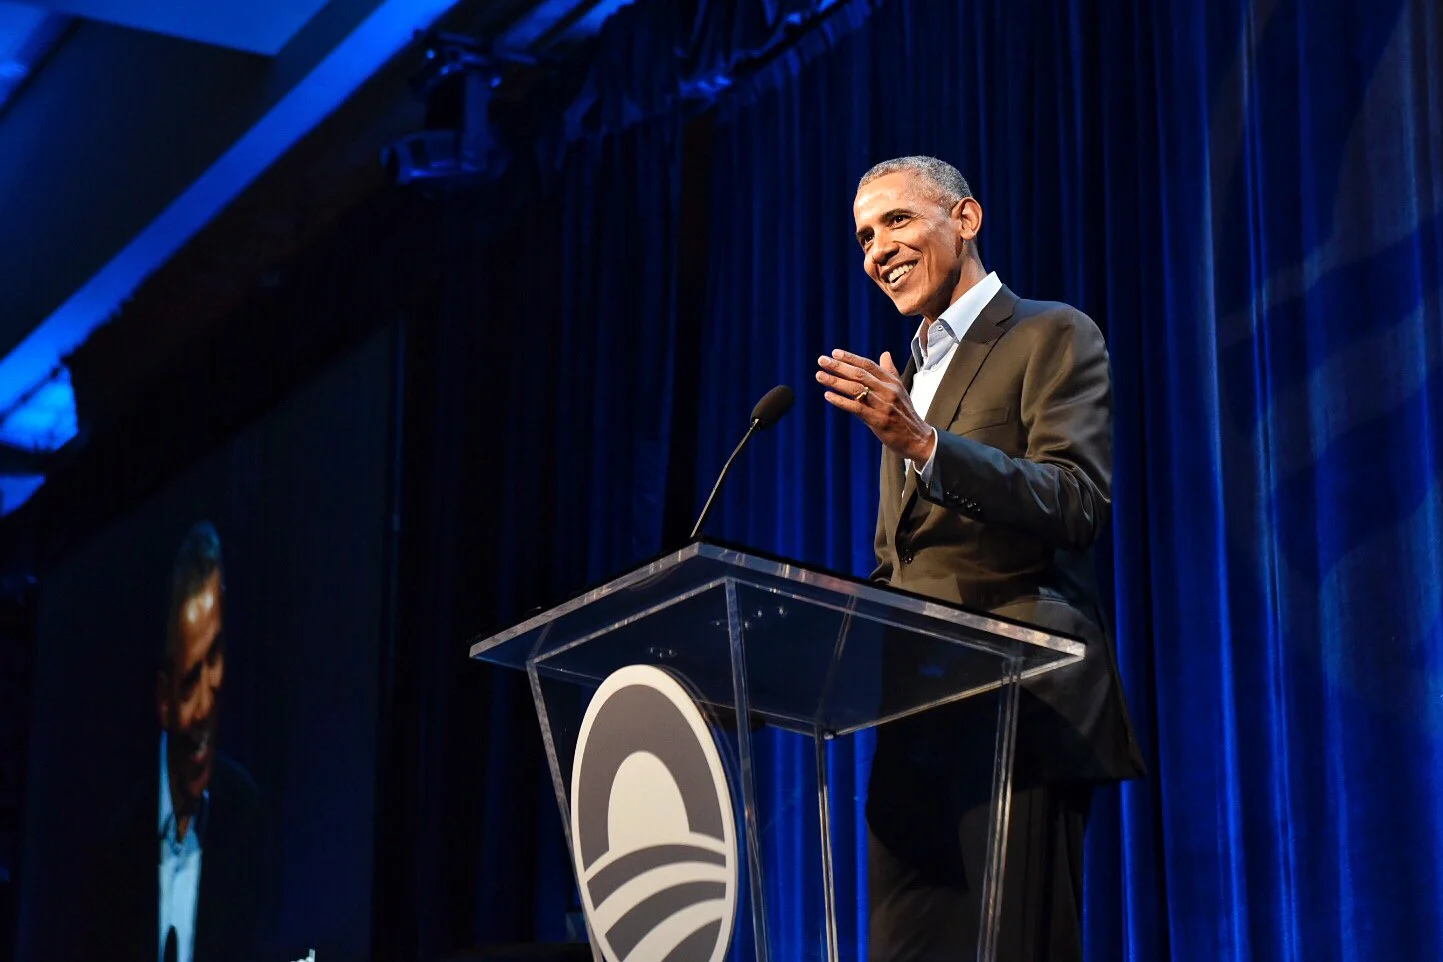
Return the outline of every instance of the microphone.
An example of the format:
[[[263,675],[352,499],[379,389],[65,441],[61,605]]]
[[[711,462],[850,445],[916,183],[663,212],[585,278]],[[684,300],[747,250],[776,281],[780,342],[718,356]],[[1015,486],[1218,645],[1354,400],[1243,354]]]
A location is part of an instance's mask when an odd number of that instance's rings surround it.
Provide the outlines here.
[[[753,435],[758,431],[771,427],[788,412],[794,402],[794,393],[788,385],[778,385],[770,390],[757,403],[752,412],[750,426],[722,468],[689,538],[694,540],[698,535],[713,506],[717,494],[732,464]]]
[[[761,430],[771,427],[789,411],[794,401],[794,393],[788,385],[778,385],[770,390],[756,404],[751,415],[751,430]]]

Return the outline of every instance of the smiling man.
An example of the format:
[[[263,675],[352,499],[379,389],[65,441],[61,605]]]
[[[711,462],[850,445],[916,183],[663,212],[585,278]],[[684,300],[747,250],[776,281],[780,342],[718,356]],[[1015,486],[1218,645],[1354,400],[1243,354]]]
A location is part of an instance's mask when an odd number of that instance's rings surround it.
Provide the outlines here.
[[[91,911],[104,957],[142,962],[219,962],[254,958],[262,944],[263,907],[270,894],[266,839],[258,790],[246,771],[218,752],[227,656],[224,574],[219,536],[211,524],[202,521],[189,528],[175,557],[154,695],[160,730],[158,764],[122,811],[102,871],[103,883]]]
[[[162,730],[158,826],[160,837],[159,908],[158,931],[161,961],[192,962],[194,951],[209,802],[225,668],[222,570],[219,537],[207,523],[191,529],[179,552],[173,578],[164,657],[158,672],[156,702]]]
[[[177,845],[185,846],[192,837],[191,827],[203,808],[214,767],[216,736],[225,670],[225,649],[223,631],[223,589],[219,541],[212,529],[197,527],[186,540],[176,567],[166,649],[157,677],[157,708],[162,730],[162,776],[161,809],[163,826],[171,830]]]
[[[1089,317],[1062,303],[1021,300],[983,267],[977,245],[984,212],[963,177],[952,165],[930,157],[906,157],[879,164],[862,177],[854,202],[854,220],[865,271],[904,316],[919,318],[904,371],[884,352],[877,362],[841,349],[819,359],[818,379],[830,404],[862,421],[883,444],[874,580],[1075,635],[1088,645],[1083,662],[1025,685],[1021,704],[997,959],[1081,960],[1082,844],[1092,785],[1143,773],[1098,597],[1091,549],[1109,523],[1111,469],[1110,382],[1104,338]],[[915,962],[972,957],[981,931],[980,886],[986,856],[995,702],[974,699],[881,728],[868,797],[871,958],[876,962]]]

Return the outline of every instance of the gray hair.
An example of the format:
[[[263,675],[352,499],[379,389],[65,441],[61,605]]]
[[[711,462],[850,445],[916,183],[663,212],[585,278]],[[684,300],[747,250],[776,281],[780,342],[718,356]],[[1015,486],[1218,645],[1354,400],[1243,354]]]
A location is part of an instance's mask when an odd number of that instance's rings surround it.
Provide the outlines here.
[[[911,172],[919,174],[935,188],[944,207],[949,210],[960,200],[974,196],[964,176],[952,165],[934,157],[922,155],[913,155],[887,160],[875,165],[862,176],[857,189],[878,178],[898,172]]]

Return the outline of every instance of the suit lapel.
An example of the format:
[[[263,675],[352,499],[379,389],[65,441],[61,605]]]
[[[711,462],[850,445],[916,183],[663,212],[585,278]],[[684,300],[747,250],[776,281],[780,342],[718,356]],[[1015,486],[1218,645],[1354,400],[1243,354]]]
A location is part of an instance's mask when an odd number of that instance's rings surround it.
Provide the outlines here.
[[[954,421],[963,399],[1012,315],[1018,298],[1004,285],[987,304],[967,331],[948,365],[925,417],[928,424],[940,431],[946,431]],[[915,472],[906,472],[900,499],[899,522],[910,514],[917,496]],[[904,383],[910,392],[915,361],[909,367]],[[893,453],[893,457],[905,471],[905,463]]]

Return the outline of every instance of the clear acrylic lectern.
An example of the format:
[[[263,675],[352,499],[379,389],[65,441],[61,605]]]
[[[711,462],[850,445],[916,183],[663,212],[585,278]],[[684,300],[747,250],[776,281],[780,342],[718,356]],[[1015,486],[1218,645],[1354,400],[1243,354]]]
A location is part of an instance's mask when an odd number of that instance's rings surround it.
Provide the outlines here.
[[[1007,823],[1018,681],[1075,662],[1084,654],[1079,641],[847,577],[711,542],[697,541],[471,646],[471,657],[528,672],[568,841],[572,838],[572,782],[577,742],[591,696],[613,672],[631,665],[659,665],[684,685],[714,727],[732,796],[740,879],[735,919],[722,959],[773,962],[843,958],[834,885],[833,803],[828,790],[832,740],[931,708],[999,689],[995,763],[975,777],[992,785],[993,839],[981,892],[984,919],[995,918]],[[994,958],[995,926],[986,926],[976,959]],[[775,773],[789,766],[808,770],[779,788]],[[593,932],[594,956],[604,957]],[[573,865],[584,885],[584,866]],[[657,958],[680,958],[664,949]]]

